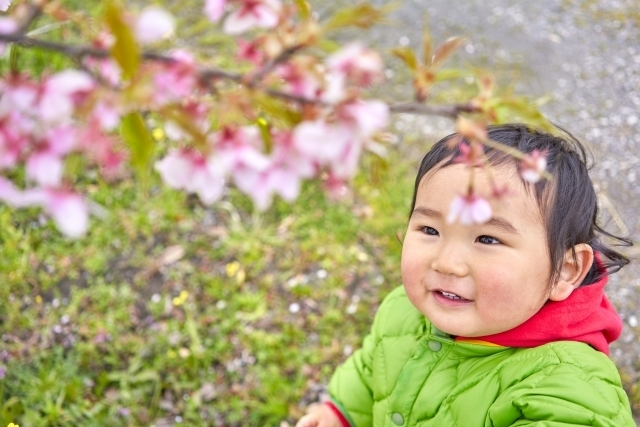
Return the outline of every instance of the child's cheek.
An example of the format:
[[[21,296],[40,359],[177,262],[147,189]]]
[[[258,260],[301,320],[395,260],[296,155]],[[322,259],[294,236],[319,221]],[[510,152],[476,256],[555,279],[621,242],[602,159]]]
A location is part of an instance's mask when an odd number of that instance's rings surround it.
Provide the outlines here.
[[[479,314],[486,322],[503,326],[507,330],[519,325],[535,314],[539,309],[541,305],[540,299],[533,293],[532,285],[526,282],[523,278],[515,277],[504,272],[506,274],[489,274],[482,279],[481,283],[477,284],[478,295],[476,301]]]

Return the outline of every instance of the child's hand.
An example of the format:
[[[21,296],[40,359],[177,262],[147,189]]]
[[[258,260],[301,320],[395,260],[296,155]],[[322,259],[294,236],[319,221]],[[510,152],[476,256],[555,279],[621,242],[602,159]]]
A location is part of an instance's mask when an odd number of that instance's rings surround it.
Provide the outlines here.
[[[327,405],[322,404],[311,405],[307,414],[299,420],[295,427],[343,427],[339,419]]]

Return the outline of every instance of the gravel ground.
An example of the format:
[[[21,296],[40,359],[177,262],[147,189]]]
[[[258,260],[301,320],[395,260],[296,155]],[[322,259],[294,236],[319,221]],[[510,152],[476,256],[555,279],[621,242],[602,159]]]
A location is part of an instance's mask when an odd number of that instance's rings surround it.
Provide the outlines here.
[[[441,41],[452,35],[467,35],[471,39],[460,54],[462,61],[496,70],[499,83],[512,85],[517,93],[551,97],[542,109],[552,121],[566,127],[591,147],[596,161],[592,174],[600,196],[602,220],[609,231],[628,236],[636,242],[640,233],[640,187],[636,184],[640,177],[640,25],[637,0],[575,0],[563,1],[541,0],[515,3],[508,0],[407,0],[394,12],[391,27],[383,27],[372,34],[374,44],[391,47],[402,43],[418,48],[425,17],[429,20],[434,39]],[[612,357],[632,384],[640,379],[640,265],[635,259],[640,252],[638,246],[625,251],[633,260],[632,264],[612,276],[607,293],[618,309],[625,325],[622,337],[612,346]],[[399,130],[420,129],[426,134],[449,132],[452,126],[447,120],[405,118],[398,125]]]

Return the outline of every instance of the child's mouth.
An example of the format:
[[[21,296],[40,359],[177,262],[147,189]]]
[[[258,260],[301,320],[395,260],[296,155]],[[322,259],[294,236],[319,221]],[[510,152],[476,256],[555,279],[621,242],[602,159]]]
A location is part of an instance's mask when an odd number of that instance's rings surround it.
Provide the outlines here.
[[[441,291],[437,291],[446,298],[452,299],[455,300],[463,300],[464,298],[452,293]]]
[[[471,300],[467,299],[458,295],[454,293],[440,290],[434,290],[433,293],[437,300],[441,303],[447,305],[459,305],[473,302]]]

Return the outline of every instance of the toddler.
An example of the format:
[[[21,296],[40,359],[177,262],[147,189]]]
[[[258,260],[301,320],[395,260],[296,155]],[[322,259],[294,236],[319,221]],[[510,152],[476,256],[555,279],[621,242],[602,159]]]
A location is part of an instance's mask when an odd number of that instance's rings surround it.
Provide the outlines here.
[[[400,426],[442,427],[565,426],[597,426],[636,427],[616,368],[608,356],[608,345],[621,334],[622,323],[603,291],[609,274],[626,265],[630,260],[600,240],[601,234],[629,245],[627,240],[615,237],[597,225],[597,198],[587,170],[585,148],[567,132],[560,137],[515,124],[489,127],[488,138],[528,154],[543,151],[547,156],[547,171],[552,177],[533,184],[521,180],[516,159],[493,148],[483,149],[491,170],[474,166],[474,193],[491,200],[492,218],[481,224],[464,225],[447,219],[453,199],[468,193],[470,169],[455,160],[461,153],[457,144],[451,144],[455,134],[441,140],[424,156],[416,179],[411,214],[403,244],[401,267],[403,285],[386,296],[361,347],[336,370],[329,384],[330,402],[316,406],[297,423],[297,427]],[[490,196],[507,185],[508,194],[498,199]]]

